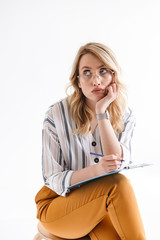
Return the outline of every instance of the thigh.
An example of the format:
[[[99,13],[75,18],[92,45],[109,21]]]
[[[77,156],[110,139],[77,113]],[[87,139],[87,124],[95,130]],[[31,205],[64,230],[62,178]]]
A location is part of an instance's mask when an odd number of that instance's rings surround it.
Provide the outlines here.
[[[122,174],[115,174],[113,175],[107,176],[93,181],[88,183],[73,191],[69,193],[67,197],[59,196],[50,201],[46,209],[41,216],[41,221],[45,228],[52,233],[63,238],[78,238],[83,236],[87,234],[94,229],[96,225],[104,219],[106,215],[106,200],[107,196],[113,187],[113,185],[118,184],[121,180],[125,178]]]

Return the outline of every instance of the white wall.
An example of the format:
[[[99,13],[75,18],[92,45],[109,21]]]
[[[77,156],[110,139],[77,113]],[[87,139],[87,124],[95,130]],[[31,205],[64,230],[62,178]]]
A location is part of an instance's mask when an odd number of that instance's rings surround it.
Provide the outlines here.
[[[158,228],[160,210],[159,205],[160,195],[158,190],[160,181],[159,172],[159,144],[160,140],[159,127],[160,117],[158,105],[160,101],[159,90],[159,63],[160,49],[159,45],[160,39],[159,27],[160,19],[160,4],[159,0],[71,0],[0,0],[0,98],[1,120],[0,129],[1,151],[1,179],[0,183],[1,195],[1,211],[0,218],[1,236],[5,239],[9,239],[11,235],[15,234],[13,239],[22,239],[21,235],[26,231],[23,240],[31,239],[36,231],[37,222],[35,218],[36,212],[34,201],[34,196],[43,183],[41,172],[41,129],[45,111],[51,104],[65,96],[65,87],[67,83],[75,54],[81,45],[89,41],[96,41],[104,43],[113,49],[116,54],[123,69],[124,81],[128,85],[129,103],[134,110],[137,121],[137,126],[133,143],[133,158],[137,161],[153,162],[154,166],[147,169],[134,170],[130,173],[126,173],[133,183],[142,214],[147,234],[149,240],[159,239],[160,235]]]

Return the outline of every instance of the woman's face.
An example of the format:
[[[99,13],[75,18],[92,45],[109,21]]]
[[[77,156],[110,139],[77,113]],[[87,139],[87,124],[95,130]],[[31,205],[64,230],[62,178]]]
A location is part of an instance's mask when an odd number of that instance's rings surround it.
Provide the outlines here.
[[[109,69],[95,56],[93,54],[87,53],[81,57],[79,64],[79,80],[78,85],[81,89],[83,93],[86,98],[86,102],[88,106],[93,106],[93,104],[94,104],[105,96],[106,96],[106,88],[111,84],[113,77],[113,76]]]

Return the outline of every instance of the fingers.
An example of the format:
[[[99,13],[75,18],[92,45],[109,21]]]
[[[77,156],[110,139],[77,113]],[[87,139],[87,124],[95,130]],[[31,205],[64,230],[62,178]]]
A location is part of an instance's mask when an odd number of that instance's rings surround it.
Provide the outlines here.
[[[105,92],[104,97],[103,97],[99,100],[97,101],[96,106],[96,112],[98,111],[102,112],[106,112],[105,111],[108,107],[118,96],[119,92],[119,88],[117,84],[116,83],[112,83],[112,84],[105,88]]]
[[[116,83],[112,83],[111,86],[111,87],[113,94],[115,94],[119,92],[119,87]]]
[[[121,165],[121,161],[120,160],[116,160],[116,162],[114,159],[113,161],[109,161],[107,162],[108,168],[110,168],[119,169]]]
[[[115,83],[114,82],[112,83],[106,88],[107,96],[114,100],[115,99],[118,97],[119,91],[119,86]]]
[[[112,155],[109,155],[102,157],[100,162],[101,162],[102,167],[108,172],[117,170],[118,169],[121,167],[122,161],[121,163],[122,158],[118,155],[110,154]]]
[[[121,165],[121,161],[114,163],[112,163],[108,164],[107,168],[109,172],[112,171],[114,171],[120,169]]]
[[[121,161],[120,160],[118,161],[110,162],[108,163],[108,167],[111,171],[111,169],[116,170],[120,168],[121,166]]]

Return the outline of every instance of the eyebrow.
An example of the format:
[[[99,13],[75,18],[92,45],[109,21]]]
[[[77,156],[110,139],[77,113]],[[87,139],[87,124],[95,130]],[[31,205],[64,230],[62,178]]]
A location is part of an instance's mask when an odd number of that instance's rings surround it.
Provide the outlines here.
[[[83,66],[81,69],[81,70],[85,68],[89,69],[93,69],[92,68],[87,66]],[[99,65],[98,69],[105,66],[104,64],[100,66]]]

